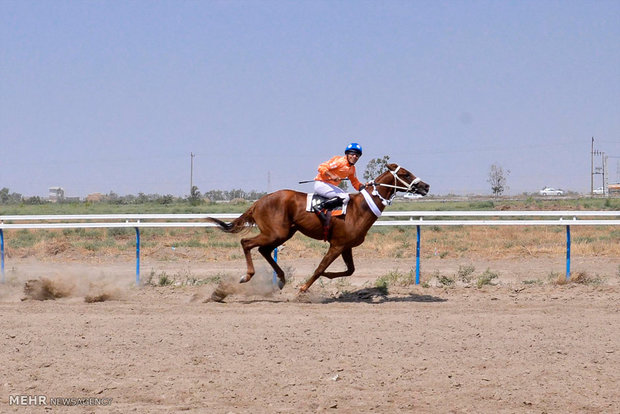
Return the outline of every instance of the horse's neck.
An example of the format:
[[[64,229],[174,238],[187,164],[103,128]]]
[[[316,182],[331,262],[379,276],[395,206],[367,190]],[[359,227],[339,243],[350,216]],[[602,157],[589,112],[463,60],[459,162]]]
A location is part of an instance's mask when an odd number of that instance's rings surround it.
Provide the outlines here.
[[[381,185],[381,184],[390,185],[395,185],[395,181],[391,173],[387,172],[382,175],[375,181],[376,185],[377,192],[385,199],[390,199],[395,192],[394,188]],[[377,199],[379,197],[373,196],[374,199]]]
[[[369,194],[376,207],[381,213],[385,208],[382,198],[388,200],[390,199],[393,193],[393,189],[377,185],[373,188],[369,188],[366,190]],[[371,207],[369,205],[368,207],[361,209],[365,221],[367,222],[369,227],[378,219],[377,215],[373,212]],[[362,194],[358,194],[360,199],[359,203],[368,204],[367,200],[363,196]],[[372,194],[376,191],[382,196],[380,197]]]

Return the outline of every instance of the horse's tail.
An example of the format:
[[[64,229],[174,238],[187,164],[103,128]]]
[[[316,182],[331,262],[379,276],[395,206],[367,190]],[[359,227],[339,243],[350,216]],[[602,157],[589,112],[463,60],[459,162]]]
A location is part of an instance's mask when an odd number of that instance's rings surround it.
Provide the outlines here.
[[[229,223],[223,221],[212,217],[207,217],[206,219],[216,224],[218,228],[227,233],[237,233],[249,230],[249,227],[255,224],[253,214],[254,204],[249,209],[244,212],[241,216]]]

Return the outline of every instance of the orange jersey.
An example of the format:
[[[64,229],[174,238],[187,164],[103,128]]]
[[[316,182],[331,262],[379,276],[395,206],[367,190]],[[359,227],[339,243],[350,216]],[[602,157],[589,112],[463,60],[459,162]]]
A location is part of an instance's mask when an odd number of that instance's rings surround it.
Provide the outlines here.
[[[336,156],[318,166],[318,174],[315,178],[315,180],[322,181],[337,186],[343,178],[348,178],[355,189],[359,190],[362,184],[359,181],[356,176],[356,170],[354,165],[350,165],[345,154],[344,156]],[[327,173],[328,171],[340,178],[336,180],[330,179]]]

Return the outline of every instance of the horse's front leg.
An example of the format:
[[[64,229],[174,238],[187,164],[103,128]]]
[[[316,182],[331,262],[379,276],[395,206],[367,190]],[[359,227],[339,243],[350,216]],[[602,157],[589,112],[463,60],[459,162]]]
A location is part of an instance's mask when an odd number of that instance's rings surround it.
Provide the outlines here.
[[[331,265],[336,258],[343,253],[344,247],[340,246],[331,245],[326,254],[323,258],[311,277],[300,289],[300,292],[306,292],[313,283],[322,275],[323,275],[328,266]]]
[[[354,265],[352,252],[352,248],[345,248],[342,253],[342,256],[347,268],[346,271],[340,272],[326,272],[321,275],[331,279],[339,277],[345,277],[350,276],[354,273],[355,269]]]

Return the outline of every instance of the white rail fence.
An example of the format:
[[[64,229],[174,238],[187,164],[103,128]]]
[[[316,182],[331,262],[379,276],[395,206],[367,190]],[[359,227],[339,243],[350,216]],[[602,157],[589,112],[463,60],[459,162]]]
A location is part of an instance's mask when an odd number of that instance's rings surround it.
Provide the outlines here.
[[[566,226],[566,278],[570,279],[570,263],[571,245],[570,226],[620,226],[620,211],[398,211],[396,212],[384,212],[381,219],[375,222],[374,226],[417,226],[416,259],[416,284],[420,283],[421,226]],[[227,220],[235,219],[240,214],[93,214],[91,215],[8,215],[0,216],[0,260],[2,284],[5,280],[4,230],[35,229],[115,228],[134,228],[136,235],[136,284],[140,284],[140,228],[180,228],[215,227],[215,224],[204,221],[207,216]],[[274,253],[277,261],[277,248]]]

